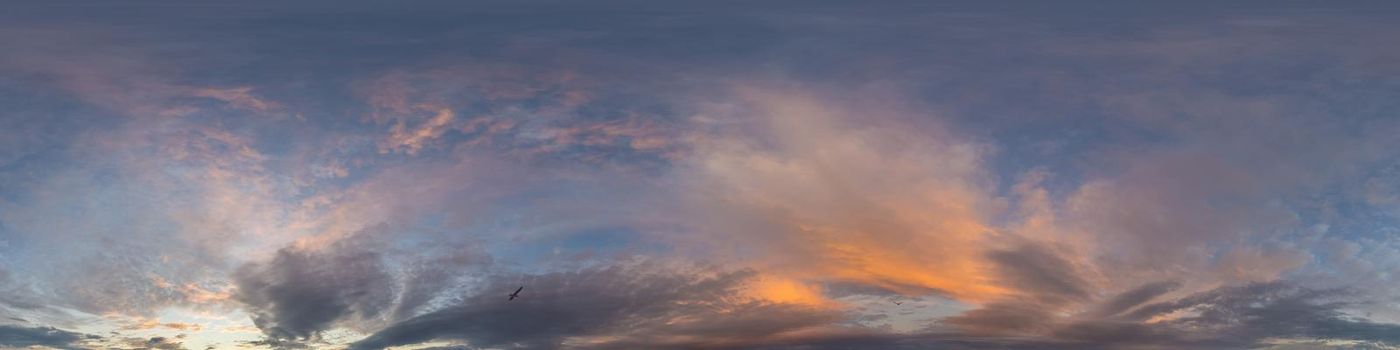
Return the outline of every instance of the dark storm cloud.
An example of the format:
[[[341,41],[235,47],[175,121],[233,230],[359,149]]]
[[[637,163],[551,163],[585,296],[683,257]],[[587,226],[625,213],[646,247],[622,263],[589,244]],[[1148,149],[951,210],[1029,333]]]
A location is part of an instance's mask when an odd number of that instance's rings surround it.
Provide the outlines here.
[[[77,343],[83,340],[96,338],[94,336],[61,330],[50,327],[24,327],[8,325],[0,325],[0,345],[8,347],[20,347],[43,346],[64,349],[78,349]]]
[[[815,327],[837,320],[841,315],[804,306],[775,304],[741,298],[740,287],[755,276],[752,272],[691,272],[669,271],[630,265],[616,265],[607,267],[517,277],[497,276],[488,281],[478,294],[465,298],[460,304],[403,321],[388,327],[352,345],[351,349],[373,349],[438,340],[456,340],[478,347],[529,348],[710,348],[740,346],[765,339],[779,333]],[[523,284],[524,288],[519,299],[507,301],[505,295]],[[597,342],[564,343],[571,338],[600,337]]]

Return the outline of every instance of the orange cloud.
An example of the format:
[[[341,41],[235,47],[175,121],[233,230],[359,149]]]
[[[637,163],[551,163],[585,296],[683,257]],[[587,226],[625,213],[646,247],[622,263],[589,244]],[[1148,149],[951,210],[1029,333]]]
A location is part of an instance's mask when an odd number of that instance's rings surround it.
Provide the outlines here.
[[[787,304],[798,304],[820,306],[829,303],[823,296],[821,289],[810,284],[798,280],[776,276],[765,276],[757,278],[749,288],[751,296],[771,302]]]
[[[753,117],[763,121],[742,131],[700,138],[692,168],[699,173],[692,188],[703,210],[709,212],[707,228],[734,240],[736,247],[710,245],[710,250],[727,251],[764,271],[802,279],[845,281],[877,286],[907,294],[942,293],[963,301],[984,302],[1007,293],[996,282],[984,253],[994,229],[987,223],[1000,204],[983,183],[979,147],[937,132],[917,134],[873,123],[898,113],[883,109],[853,110],[798,93],[751,90],[742,91],[743,102],[753,106]],[[858,115],[863,123],[851,120]]]

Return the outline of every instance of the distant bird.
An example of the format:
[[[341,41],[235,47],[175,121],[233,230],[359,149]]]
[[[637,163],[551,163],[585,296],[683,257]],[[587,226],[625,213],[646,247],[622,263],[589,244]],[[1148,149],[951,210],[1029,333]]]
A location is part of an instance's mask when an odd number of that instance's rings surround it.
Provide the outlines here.
[[[509,298],[508,301],[511,301],[518,297],[520,292],[523,290],[523,286],[521,286],[514,292],[508,295]]]
[[[902,302],[897,301],[893,301],[894,304],[897,305],[902,305]]]

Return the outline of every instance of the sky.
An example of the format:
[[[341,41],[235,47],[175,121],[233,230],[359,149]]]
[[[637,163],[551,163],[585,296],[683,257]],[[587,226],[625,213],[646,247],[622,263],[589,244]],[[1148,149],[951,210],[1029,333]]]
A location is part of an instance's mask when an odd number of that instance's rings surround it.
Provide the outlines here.
[[[1400,349],[1400,75],[1400,4],[1388,2],[832,1],[142,1],[7,1],[0,20],[0,348],[67,349],[1267,349]]]

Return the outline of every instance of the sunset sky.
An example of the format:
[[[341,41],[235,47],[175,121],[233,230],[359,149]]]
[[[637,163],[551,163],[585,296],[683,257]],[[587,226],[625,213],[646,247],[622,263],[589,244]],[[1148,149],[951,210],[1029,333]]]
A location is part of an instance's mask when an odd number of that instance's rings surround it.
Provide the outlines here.
[[[0,3],[0,348],[73,349],[1159,349],[1400,349],[1400,2],[868,1],[12,1]]]

